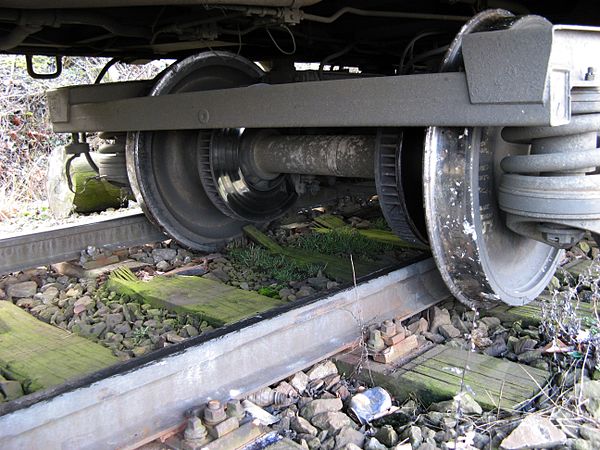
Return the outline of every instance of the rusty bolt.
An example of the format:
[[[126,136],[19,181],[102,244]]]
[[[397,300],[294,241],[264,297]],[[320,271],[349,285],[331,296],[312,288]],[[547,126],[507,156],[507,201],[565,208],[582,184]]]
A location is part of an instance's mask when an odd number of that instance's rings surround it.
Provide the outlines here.
[[[391,320],[385,320],[380,327],[381,333],[384,336],[390,337],[395,335],[397,332],[396,324]]]
[[[209,426],[213,426],[223,421],[227,418],[224,407],[219,400],[212,400],[208,402],[207,406],[204,411],[204,422]]]
[[[594,81],[595,79],[595,68],[593,67],[588,67],[587,72],[585,75],[585,80],[588,81]]]
[[[227,403],[226,413],[228,417],[235,417],[239,420],[243,419],[245,415],[245,410],[243,406],[241,404],[239,400],[232,400]]]
[[[184,439],[189,443],[198,443],[202,442],[206,439],[208,434],[207,430],[202,423],[201,419],[197,417],[190,417],[188,420],[187,426],[184,432]]]
[[[367,349],[372,352],[379,352],[385,348],[385,344],[382,338],[380,330],[373,330],[370,332],[369,339],[367,342]]]

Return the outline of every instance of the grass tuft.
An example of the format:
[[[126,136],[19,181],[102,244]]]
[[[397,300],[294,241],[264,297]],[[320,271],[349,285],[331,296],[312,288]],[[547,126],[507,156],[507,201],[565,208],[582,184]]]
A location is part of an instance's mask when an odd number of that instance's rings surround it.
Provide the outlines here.
[[[374,241],[363,236],[357,230],[349,228],[342,228],[332,230],[326,233],[311,233],[299,237],[292,245],[298,248],[322,254],[346,257],[350,254],[362,259],[377,259],[381,254],[394,249],[390,245]]]
[[[317,276],[324,267],[319,265],[304,265],[280,255],[275,255],[260,247],[253,245],[243,248],[237,248],[231,249],[229,255],[232,261],[236,264],[245,267],[252,267],[262,272],[269,277],[279,282],[287,282]]]

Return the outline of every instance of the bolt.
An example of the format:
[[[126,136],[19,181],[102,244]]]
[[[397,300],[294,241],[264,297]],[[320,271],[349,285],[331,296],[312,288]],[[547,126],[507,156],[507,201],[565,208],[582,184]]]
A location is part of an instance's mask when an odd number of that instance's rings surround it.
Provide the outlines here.
[[[227,418],[224,408],[220,401],[216,400],[212,400],[208,402],[207,407],[204,411],[204,422],[209,426],[213,426],[223,421]]]
[[[391,320],[385,320],[382,324],[380,328],[381,332],[382,335],[388,337],[394,336],[397,332],[397,328],[395,323]]]
[[[243,406],[241,404],[239,400],[232,400],[227,403],[226,413],[228,417],[235,417],[239,420],[243,419],[245,415],[245,410]]]
[[[191,444],[195,444],[199,443],[204,442],[208,434],[207,430],[202,423],[201,419],[197,417],[190,417],[188,420],[187,426],[184,432],[184,438],[187,443]]]
[[[210,116],[209,112],[205,109],[200,109],[197,114],[198,120],[201,124],[206,124],[209,122]]]
[[[382,338],[380,330],[372,330],[369,335],[369,339],[367,342],[367,349],[370,351],[375,353],[380,351],[385,348],[385,344]]]
[[[585,75],[585,80],[588,81],[594,81],[595,79],[595,68],[593,67],[588,67],[587,72]]]

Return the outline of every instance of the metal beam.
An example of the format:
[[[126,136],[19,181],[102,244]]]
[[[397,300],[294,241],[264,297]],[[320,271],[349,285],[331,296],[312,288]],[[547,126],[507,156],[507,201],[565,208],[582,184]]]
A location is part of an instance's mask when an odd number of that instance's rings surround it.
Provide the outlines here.
[[[88,246],[117,248],[162,240],[168,238],[148,221],[144,215],[138,212],[130,212],[116,218],[112,218],[79,225],[67,225],[53,228],[48,230],[10,236],[0,239],[0,274],[26,269],[46,264],[79,258],[81,250]]]
[[[39,447],[83,450],[125,447],[180,422],[185,410],[215,398],[224,400],[240,396],[284,378],[324,358],[336,353],[361,338],[363,326],[393,317],[407,318],[447,297],[448,293],[432,259],[427,259],[319,300],[275,315],[244,327],[212,332],[217,337],[187,348],[166,357],[139,364],[137,368],[61,394],[0,417],[0,448],[7,450]],[[196,341],[206,338],[199,336]]]
[[[140,97],[90,103],[69,104],[69,96],[57,90],[49,96],[50,110],[62,112],[52,117],[55,132],[164,130],[225,128],[346,127],[381,127],[438,125],[443,126],[516,126],[551,125],[553,102],[532,103],[472,104],[465,73],[435,73],[426,74],[307,82],[272,85],[260,84],[239,88],[174,94],[152,97]]]

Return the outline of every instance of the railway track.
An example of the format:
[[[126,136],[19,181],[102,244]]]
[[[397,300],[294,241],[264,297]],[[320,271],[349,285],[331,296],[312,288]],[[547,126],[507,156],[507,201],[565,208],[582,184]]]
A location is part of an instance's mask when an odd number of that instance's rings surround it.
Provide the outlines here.
[[[123,247],[146,243],[165,239],[165,236],[152,225],[140,211],[124,212],[115,218],[108,218],[80,224],[58,226],[43,230],[6,236],[0,239],[0,274],[9,273],[34,267],[78,258],[81,250],[89,246],[110,248],[116,246]]]
[[[127,447],[175,424],[187,408],[212,398],[239,396],[270,384],[348,347],[361,338],[364,327],[389,317],[408,318],[450,296],[432,259],[421,256],[394,268],[383,269],[359,278],[356,285],[346,282],[337,292],[310,296],[187,340],[183,342],[28,395],[0,405],[0,448],[32,448],[45,441],[50,448],[85,448]],[[110,249],[163,240],[165,236],[156,230],[141,213],[129,212],[118,217],[9,236],[0,240],[0,274],[78,258],[82,249],[91,246]],[[160,408],[147,408],[158,404]]]
[[[482,355],[467,356],[467,352],[427,342],[401,364],[397,375],[390,375],[390,366],[371,361],[354,351],[364,339],[365,331],[387,319],[406,320],[452,297],[441,277],[433,260],[423,253],[399,265],[375,271],[324,295],[317,294],[270,309],[181,342],[117,364],[106,364],[105,368],[0,404],[0,449],[34,448],[42,441],[49,447],[71,449],[136,448],[181,428],[186,412],[212,399],[240,398],[288,377],[334,355],[340,370],[351,370],[361,365],[369,370],[354,378],[369,384],[376,380],[401,398],[416,392],[426,396],[430,390],[452,397],[458,390],[461,377],[449,375],[446,366],[475,368],[465,379],[470,388],[486,393],[488,399],[478,397],[484,407],[495,408],[494,395],[503,396],[502,409],[512,410],[547,381],[548,373],[529,366],[519,379],[518,364]],[[140,214],[130,213],[120,217],[97,222],[63,227],[0,241],[6,259],[2,271],[22,269],[80,256],[80,249],[90,244],[98,247],[115,248],[164,238]],[[246,233],[267,248],[293,258],[291,254],[255,228]],[[313,226],[341,226],[344,222],[338,217],[320,215],[314,218]],[[510,309],[499,311],[499,315],[515,315]]]
[[[308,298],[201,336],[54,388],[27,396],[0,406],[0,447],[4,449],[34,448],[42,441],[49,448],[93,449],[98,448],[121,448],[141,441],[170,426],[177,425],[186,409],[213,398],[238,397],[286,377],[350,346],[361,338],[363,327],[390,317],[407,318],[450,296],[431,258],[386,273],[380,273],[325,298]]]

